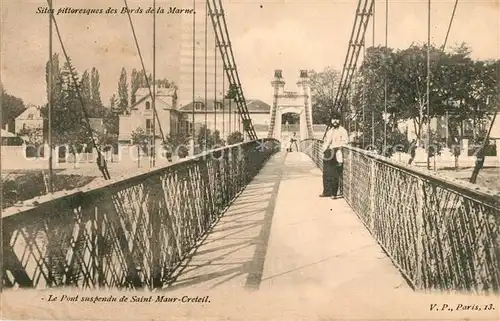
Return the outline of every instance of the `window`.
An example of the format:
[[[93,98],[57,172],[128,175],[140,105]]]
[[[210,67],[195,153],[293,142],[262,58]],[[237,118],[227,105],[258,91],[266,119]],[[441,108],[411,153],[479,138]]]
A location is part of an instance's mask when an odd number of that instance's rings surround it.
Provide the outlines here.
[[[146,119],[146,134],[150,135],[151,134],[153,133],[153,128],[152,119]]]
[[[215,102],[214,109],[217,110],[222,110],[223,108],[223,106],[221,102]]]
[[[146,101],[145,108],[146,110],[150,110],[151,106],[150,107],[150,102],[148,101]]]
[[[28,113],[27,119],[31,119],[30,120],[34,118],[34,116],[31,112],[29,115]]]
[[[199,102],[195,102],[194,104],[195,110],[202,110],[203,108],[203,103]]]

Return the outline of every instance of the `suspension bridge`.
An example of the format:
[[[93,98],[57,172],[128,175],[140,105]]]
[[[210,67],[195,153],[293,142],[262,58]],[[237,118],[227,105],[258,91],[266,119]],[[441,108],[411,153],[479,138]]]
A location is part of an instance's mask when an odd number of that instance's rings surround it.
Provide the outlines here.
[[[221,1],[211,0],[206,3],[222,65],[230,96],[245,132],[245,142],[202,152],[163,167],[157,167],[111,178],[104,162],[97,163],[106,180],[76,190],[56,192],[27,201],[21,206],[5,209],[3,216],[3,285],[5,289],[36,288],[119,289],[169,291],[222,289],[228,293],[241,289],[251,291],[283,290],[300,292],[317,290],[346,306],[365,305],[367,316],[377,309],[367,301],[383,297],[404,307],[403,300],[414,300],[420,295],[434,291],[498,295],[500,284],[499,196],[496,192],[390,159],[350,145],[343,147],[344,165],[341,199],[317,198],[321,191],[322,141],[313,137],[310,93],[305,72],[300,73],[301,93],[291,94],[285,91],[281,72],[276,70],[273,82],[274,94],[267,137],[259,137],[253,126],[240,80]],[[359,0],[343,71],[333,106],[343,114],[343,122],[347,121],[344,105],[364,46],[367,26],[374,13],[374,0]],[[299,153],[286,153],[279,138],[281,130],[280,114],[289,111],[299,113],[301,118]],[[147,84],[154,103],[155,84]],[[321,304],[332,304],[325,296]]]

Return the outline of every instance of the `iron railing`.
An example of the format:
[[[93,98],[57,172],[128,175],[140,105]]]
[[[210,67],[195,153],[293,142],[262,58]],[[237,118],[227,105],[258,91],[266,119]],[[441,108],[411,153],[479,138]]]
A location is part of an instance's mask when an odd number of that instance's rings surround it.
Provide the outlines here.
[[[26,202],[24,207],[6,209],[3,219],[3,286],[9,288],[77,287],[82,289],[109,288],[150,289],[168,286],[174,279],[181,263],[192,251],[242,189],[252,180],[270,156],[279,150],[279,142],[270,138],[221,148],[160,168],[137,174],[133,176],[103,182],[98,186],[91,186],[84,189],[57,193]]]
[[[439,174],[409,166],[354,147],[344,147],[343,152],[344,160],[343,183],[344,198],[390,257],[405,277],[416,289],[427,290],[462,291],[481,293],[499,293],[500,284],[500,193]],[[310,139],[301,142],[301,150],[309,155],[318,166],[322,169],[321,148],[322,141]]]

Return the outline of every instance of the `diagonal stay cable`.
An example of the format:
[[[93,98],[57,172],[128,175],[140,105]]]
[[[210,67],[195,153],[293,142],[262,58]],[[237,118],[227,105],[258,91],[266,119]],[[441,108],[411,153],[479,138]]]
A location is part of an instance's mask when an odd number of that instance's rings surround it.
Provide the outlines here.
[[[367,6],[370,0],[365,0],[363,8],[361,12],[357,11],[357,15],[361,15],[361,18],[357,27],[356,37],[354,42],[349,44],[354,48],[350,56],[349,63],[346,69],[346,78],[344,79],[344,83],[341,90],[337,92],[339,94],[335,102],[335,105],[340,105],[344,100],[350,88],[351,82],[354,74],[356,70],[357,62],[361,51],[361,47],[364,43],[365,39],[365,35],[370,16],[373,9],[374,0],[371,1],[368,13],[367,12]]]
[[[361,53],[361,47],[364,46],[365,40],[365,36],[367,28],[369,22],[369,18],[363,19],[360,22],[360,26],[354,46],[356,46],[356,50],[351,59],[350,64],[350,69],[348,69],[349,74],[348,75],[346,88],[344,93],[344,97],[349,90],[354,75],[357,71],[357,65],[360,53]],[[372,13],[374,5],[374,0],[371,0],[371,4],[368,10],[368,14],[366,11],[366,3],[362,13],[363,17],[370,17]],[[361,30],[361,24],[363,28],[362,34],[360,34]],[[342,99],[339,100],[342,101]]]
[[[107,180],[111,178],[108,170],[106,161],[103,157],[100,151],[94,138],[93,133],[88,114],[85,107],[83,99],[81,95],[80,88],[66,50],[63,42],[57,22],[54,15],[52,15],[52,18],[61,47],[66,60],[70,69],[70,74],[75,86],[77,96],[79,101],[86,121],[87,127],[88,132],[93,146],[96,150],[98,154],[97,164],[99,169],[102,173],[105,180]],[[47,0],[49,6],[50,5],[49,0]]]
[[[127,10],[127,13],[129,21],[133,35],[136,46],[137,51],[139,56],[146,83],[151,99],[154,99],[154,97],[148,78],[143,59],[140,49],[135,31],[135,29],[131,18],[130,11],[128,5],[127,0],[124,0],[124,3]],[[156,107],[153,103],[153,111],[156,119],[158,123],[159,128],[162,138],[163,144],[164,142],[165,145],[166,141],[164,134],[156,108]],[[154,78],[153,81],[157,81]]]
[[[232,49],[231,43],[229,40],[229,51],[231,55],[231,61],[233,62],[234,66],[234,74],[235,80],[240,89],[239,92],[242,97],[244,105],[244,108],[246,112],[246,116],[249,116],[247,109],[246,102],[243,91],[241,88],[241,83],[238,72],[236,62],[234,57],[234,53]],[[221,15],[223,22],[224,29],[228,39],[229,39],[229,33],[223,7],[222,2],[222,0],[219,0],[219,5],[221,9]],[[221,28],[221,26],[219,23],[219,27]]]
[[[456,0],[454,6],[453,10],[448,27],[448,28],[444,42],[443,46],[442,47],[442,51],[444,51],[445,46],[446,46],[449,35],[456,11],[457,6],[458,4],[458,0]]]
[[[231,89],[233,94],[236,89],[236,93],[239,94],[238,85],[236,82],[236,78],[232,72],[235,68],[235,62],[231,61],[231,57],[229,53],[228,49],[231,45],[231,42],[227,35],[225,35],[222,29],[220,17],[223,15],[223,8],[218,8],[215,0],[213,2],[214,9],[213,10],[209,0],[207,0],[209,12],[212,18],[212,22],[215,36],[218,46],[220,50],[224,65],[224,69],[226,72],[228,79],[230,83],[230,91]],[[238,103],[237,105],[238,113],[243,117],[245,117],[244,111]],[[234,101],[238,102],[239,97]],[[212,17],[216,17],[217,21]]]
[[[215,37],[220,50],[224,65],[224,69],[226,72],[230,85],[230,91],[232,87],[237,96],[235,100],[239,115],[246,125],[245,128],[251,140],[257,139],[257,136],[250,118],[238,73],[232,49],[227,25],[221,0],[219,3],[220,8],[219,9],[215,0],[213,0],[212,6],[209,0],[207,0],[209,12],[212,19],[212,23],[214,28]],[[211,9],[213,4],[215,10]],[[222,17],[222,24],[220,18],[220,17]],[[222,27],[224,24],[224,30]],[[221,38],[222,40],[222,46],[221,43]]]
[[[367,26],[374,7],[374,0],[359,0],[355,15],[354,21],[343,68],[335,97],[333,108],[339,107],[346,95],[349,89],[362,46],[364,42]],[[323,138],[325,137],[327,132],[330,128],[331,115],[327,124]],[[362,3],[364,4],[362,11],[360,10]],[[358,16],[361,16],[361,18],[358,23]],[[367,13],[367,5],[370,4],[368,8],[369,8]]]
[[[353,47],[352,45],[353,43],[355,33],[358,25],[358,21],[359,13],[361,6],[361,4],[363,0],[359,0],[357,5],[355,17],[352,28],[347,51],[339,83],[338,88],[336,93],[335,102],[338,101],[338,98],[341,92],[343,85],[344,76],[346,73],[349,59],[352,55],[351,56],[351,51]],[[364,0],[366,5],[366,0]]]
[[[337,95],[334,106],[336,105],[340,105],[344,100],[350,85],[351,80],[356,67],[361,45],[364,41],[364,37],[368,20],[365,20],[366,15],[367,6],[370,0],[364,0],[364,4],[361,13],[358,9],[356,16],[360,15],[361,17],[360,21],[356,26],[356,35],[354,41],[351,40],[348,46],[354,48],[350,56],[349,63],[344,67],[346,71],[346,76],[344,80],[344,83],[340,82],[339,85],[343,85],[341,90],[337,91]],[[370,11],[373,4],[373,0],[371,2]],[[362,36],[360,34],[363,27]]]

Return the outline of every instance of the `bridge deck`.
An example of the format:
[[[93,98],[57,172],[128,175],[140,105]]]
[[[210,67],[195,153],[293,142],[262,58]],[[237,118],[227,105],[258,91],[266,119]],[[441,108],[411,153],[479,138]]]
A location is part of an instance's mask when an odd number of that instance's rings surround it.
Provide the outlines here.
[[[189,262],[174,285],[173,289],[186,286],[204,289],[266,289],[281,288],[286,289],[321,286],[333,291],[340,290],[345,294],[346,289],[357,296],[368,291],[387,291],[391,292],[411,290],[388,258],[345,201],[317,197],[321,192],[321,173],[304,153],[281,153],[274,156],[231,206],[214,228]]]
[[[126,320],[150,319],[203,320],[233,319],[240,320],[412,319],[480,319],[499,320],[498,297],[480,297],[468,294],[436,295],[413,292],[344,200],[318,199],[321,187],[321,174],[305,154],[297,153],[280,153],[273,156],[257,176],[235,201],[197,250],[171,288],[153,293],[144,292],[142,296],[154,298],[161,295],[179,301],[163,301],[177,303],[107,303],[103,305],[78,303],[78,309],[73,302],[60,302],[47,305],[47,291],[41,299],[38,292],[22,291],[7,300],[2,296],[3,308],[18,313],[21,301],[23,312],[37,313],[36,319],[99,319],[113,311],[113,318]],[[492,304],[496,310],[448,311],[459,306],[476,305],[484,306]],[[187,295],[206,298],[210,300],[199,303],[183,303],[180,299]],[[115,297],[121,297],[123,293],[117,292]],[[439,310],[429,310],[432,305]]]
[[[302,314],[306,311],[327,311],[332,306],[337,317],[374,317],[374,313],[386,318],[388,310],[395,310],[395,316],[401,317],[401,311],[410,318],[412,314],[404,302],[411,299],[415,294],[368,231],[343,199],[334,200],[318,198],[321,191],[321,173],[307,156],[301,153],[280,153],[273,156],[257,176],[235,201],[199,248],[170,289],[200,293],[204,293],[208,290],[216,290],[217,295],[229,295],[246,290],[259,289],[259,298],[261,293],[274,293],[280,297],[268,308],[276,313],[276,303],[295,316]],[[427,304],[419,308],[420,312],[430,309]],[[284,298],[290,295],[290,301]]]

